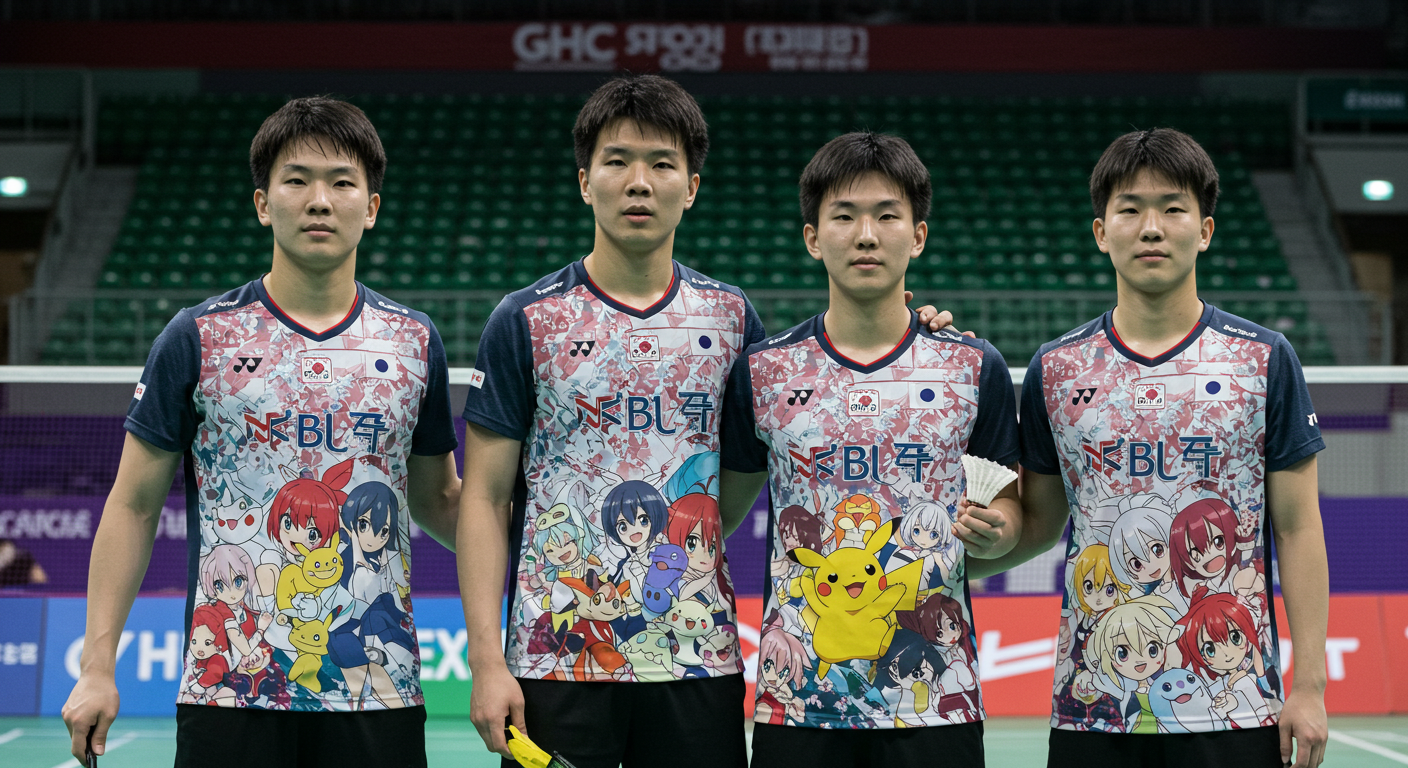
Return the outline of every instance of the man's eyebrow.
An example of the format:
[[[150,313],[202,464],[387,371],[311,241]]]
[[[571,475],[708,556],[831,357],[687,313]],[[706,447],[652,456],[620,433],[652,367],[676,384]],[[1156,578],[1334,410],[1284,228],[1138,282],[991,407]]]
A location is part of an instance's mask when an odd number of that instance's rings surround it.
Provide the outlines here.
[[[827,207],[838,207],[853,208],[858,207],[858,204],[846,199],[838,199],[830,201]],[[901,206],[904,204],[902,200],[893,198],[880,201],[875,205],[880,206]]]
[[[663,155],[679,155],[679,149],[671,147],[667,148],[662,147],[647,151],[643,154],[660,156]],[[609,153],[631,154],[633,152],[630,148],[619,145],[608,145],[602,146],[602,153]]]
[[[314,170],[306,166],[289,163],[282,166],[281,171],[308,174],[314,173]],[[327,170],[327,173],[334,175],[341,174],[353,174],[357,171],[355,167],[348,165],[341,165]]]
[[[1186,191],[1180,191],[1154,196],[1154,199],[1163,200],[1169,200],[1186,198],[1190,196],[1190,193]],[[1147,199],[1146,196],[1139,195],[1129,192],[1116,194],[1115,200],[1141,201]]]

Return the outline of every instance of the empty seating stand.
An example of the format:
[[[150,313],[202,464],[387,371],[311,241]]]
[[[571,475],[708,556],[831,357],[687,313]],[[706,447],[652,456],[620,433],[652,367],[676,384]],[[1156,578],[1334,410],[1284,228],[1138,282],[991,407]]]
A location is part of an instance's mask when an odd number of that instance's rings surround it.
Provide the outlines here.
[[[825,272],[802,248],[796,179],[814,150],[835,135],[861,127],[896,133],[907,138],[930,168],[934,184],[929,243],[906,282],[924,301],[937,296],[968,326],[989,337],[1015,364],[1023,364],[1038,345],[1109,307],[1114,275],[1107,257],[1095,249],[1090,229],[1089,171],[1108,141],[1133,127],[1173,126],[1193,134],[1212,152],[1224,184],[1213,247],[1200,258],[1199,283],[1204,290],[1266,293],[1266,301],[1233,301],[1224,308],[1287,333],[1307,364],[1334,362],[1322,329],[1307,319],[1304,301],[1286,299],[1295,289],[1247,169],[1288,165],[1291,128],[1288,104],[1202,100],[1036,99],[844,99],[717,97],[700,99],[711,126],[712,147],[698,200],[681,225],[675,247],[679,261],[768,298],[756,302],[769,329],[780,330],[822,309]],[[565,96],[381,96],[353,98],[378,126],[389,160],[379,220],[359,249],[358,279],[430,313],[440,330],[453,365],[470,365],[484,320],[499,296],[590,252],[594,223],[578,192],[570,131],[581,98]],[[54,326],[42,358],[49,363],[140,364],[158,330],[176,309],[254,278],[268,268],[272,238],[253,216],[248,146],[259,125],[284,100],[264,96],[206,95],[188,98],[115,98],[101,104],[98,139],[101,161],[142,165],[136,196],[97,285],[99,300],[75,302]],[[1070,292],[1070,300],[994,300],[994,291]]]

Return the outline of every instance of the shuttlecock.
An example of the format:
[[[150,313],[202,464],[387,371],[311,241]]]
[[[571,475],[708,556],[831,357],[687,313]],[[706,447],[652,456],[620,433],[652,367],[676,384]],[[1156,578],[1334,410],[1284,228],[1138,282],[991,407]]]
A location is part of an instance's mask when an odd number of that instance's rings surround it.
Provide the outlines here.
[[[1017,477],[1017,473],[999,463],[969,455],[964,455],[961,457],[966,479],[966,498],[971,502],[984,507],[988,506],[995,496]]]

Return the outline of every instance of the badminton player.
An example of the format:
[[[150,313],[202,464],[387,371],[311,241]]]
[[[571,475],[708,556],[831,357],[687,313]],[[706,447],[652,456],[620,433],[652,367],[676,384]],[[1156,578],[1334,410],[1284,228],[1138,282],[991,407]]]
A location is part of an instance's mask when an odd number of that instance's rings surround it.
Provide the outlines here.
[[[120,634],[149,559],[158,517],[184,455],[190,572],[177,715],[176,766],[425,766],[424,712],[409,595],[409,511],[419,525],[448,547],[454,544],[459,489],[444,351],[428,317],[366,289],[354,280],[357,245],[376,220],[386,159],[375,130],[361,110],[345,102],[311,97],[290,101],[265,121],[250,147],[255,209],[274,240],[271,272],[258,280],[179,312],[155,342],[128,411],[124,453],[94,541],[81,675],[62,711],[80,761],[90,727],[99,756],[119,703],[113,672]]]
[[[998,563],[1007,568],[1054,545],[1071,517],[1050,742],[1049,766],[1284,766],[1309,767],[1320,764],[1328,731],[1324,703],[1328,578],[1317,490],[1315,453],[1325,449],[1299,362],[1283,335],[1220,310],[1197,296],[1196,259],[1212,242],[1219,179],[1210,157],[1190,136],[1168,128],[1125,134],[1107,147],[1090,180],[1095,243],[1113,261],[1119,293],[1116,308],[1042,347],[1032,361],[1022,390],[1023,502],[1029,511],[1021,543]],[[1270,551],[1273,538],[1294,655],[1295,685],[1287,686],[1276,632]]]
[[[866,132],[842,135],[820,148],[800,177],[805,247],[829,274],[830,302],[826,312],[749,348],[727,382],[722,458],[727,484],[770,482],[772,532],[757,684],[752,766],[813,766],[922,765],[941,757],[944,765],[983,766],[982,705],[966,571],[967,557],[990,558],[1005,554],[1019,538],[1021,518],[1015,476],[989,505],[957,513],[964,493],[962,457],[965,453],[1015,467],[1019,454],[1016,408],[1008,368],[994,346],[947,330],[931,333],[905,304],[903,276],[925,245],[931,189],[929,172],[905,140]]]

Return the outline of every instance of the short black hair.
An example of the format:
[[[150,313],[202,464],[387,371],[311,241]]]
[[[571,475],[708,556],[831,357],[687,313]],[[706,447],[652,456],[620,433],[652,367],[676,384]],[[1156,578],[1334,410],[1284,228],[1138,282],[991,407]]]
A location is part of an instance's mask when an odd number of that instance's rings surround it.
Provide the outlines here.
[[[690,174],[700,173],[709,150],[708,126],[696,100],[676,82],[657,75],[624,75],[610,80],[593,92],[579,112],[573,130],[575,158],[579,169],[588,169],[601,131],[615,119],[629,118],[643,125],[649,125],[674,135],[679,140]]]
[[[1141,170],[1147,169],[1165,178],[1177,186],[1193,193],[1197,200],[1201,217],[1213,216],[1219,193],[1219,177],[1211,158],[1201,145],[1188,134],[1168,127],[1127,133],[1114,140],[1105,150],[1092,172],[1089,188],[1094,216],[1099,219],[1104,218],[1109,199],[1117,187],[1132,182]]]
[[[382,186],[387,162],[382,143],[374,127],[363,111],[351,103],[323,96],[292,99],[266,119],[255,136],[250,149],[250,167],[256,189],[267,190],[273,166],[280,152],[290,145],[299,142],[310,142],[321,146],[320,142],[327,141],[333,151],[355,159],[361,164],[366,175],[370,194],[378,194]]]
[[[928,217],[932,195],[932,184],[929,171],[908,143],[897,136],[862,131],[845,134],[833,139],[819,149],[803,171],[799,180],[801,212],[805,223],[817,226],[822,199],[825,195],[851,183],[869,171],[880,173],[902,188],[910,203],[915,225]]]

